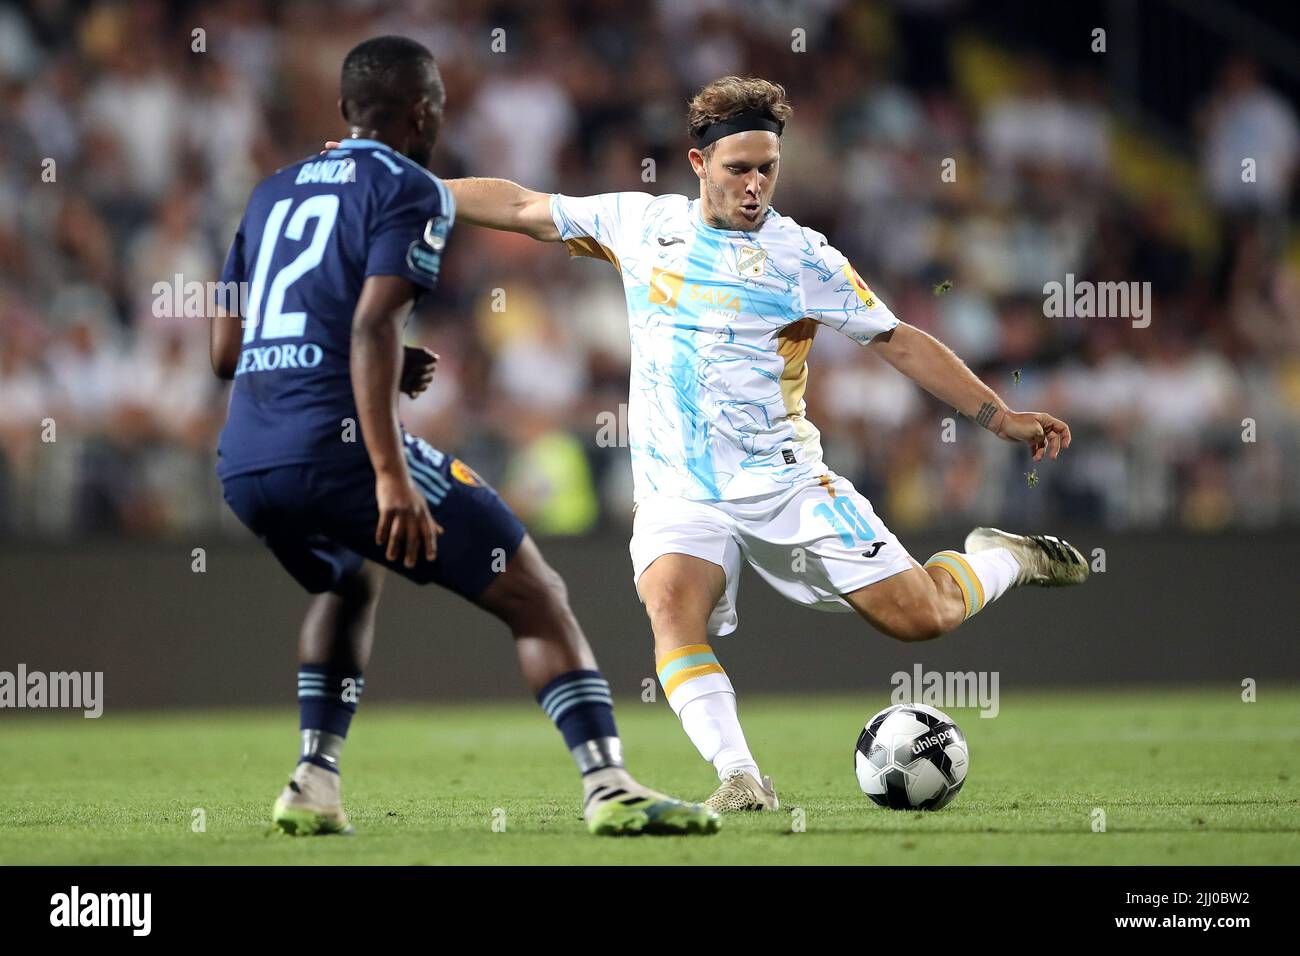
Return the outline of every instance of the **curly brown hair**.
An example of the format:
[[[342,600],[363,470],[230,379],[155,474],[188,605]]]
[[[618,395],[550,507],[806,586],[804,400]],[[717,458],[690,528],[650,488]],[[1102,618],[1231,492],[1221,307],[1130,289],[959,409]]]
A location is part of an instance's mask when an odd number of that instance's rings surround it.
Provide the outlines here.
[[[729,118],[739,113],[752,110],[768,114],[772,119],[785,123],[794,110],[787,101],[785,89],[780,85],[761,78],[751,77],[726,76],[712,82],[700,89],[690,101],[688,111],[688,132],[695,138],[709,125]]]

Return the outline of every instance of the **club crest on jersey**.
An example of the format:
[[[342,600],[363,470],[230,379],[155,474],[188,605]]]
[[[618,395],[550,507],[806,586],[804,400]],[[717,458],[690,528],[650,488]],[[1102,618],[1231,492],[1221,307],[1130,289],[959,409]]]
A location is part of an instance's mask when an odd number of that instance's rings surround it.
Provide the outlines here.
[[[846,262],[843,271],[860,299],[868,308],[873,308],[876,304],[874,293],[861,278],[851,264]]]
[[[737,271],[740,276],[751,278],[761,277],[764,273],[767,256],[766,250],[756,248],[748,246],[742,246],[738,254]]]
[[[452,460],[450,467],[450,472],[453,477],[465,484],[472,486],[478,486],[482,485],[482,481],[475,471],[462,461],[457,458]]]

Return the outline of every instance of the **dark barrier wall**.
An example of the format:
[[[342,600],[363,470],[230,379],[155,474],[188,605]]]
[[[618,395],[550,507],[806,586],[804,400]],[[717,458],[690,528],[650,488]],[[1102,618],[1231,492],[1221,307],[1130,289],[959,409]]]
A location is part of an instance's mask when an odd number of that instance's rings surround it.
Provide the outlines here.
[[[1279,534],[1216,536],[1127,535],[1081,532],[1075,540],[1087,552],[1103,547],[1107,568],[1081,589],[1014,591],[948,637],[920,644],[899,644],[876,633],[852,614],[823,614],[787,603],[747,570],[741,583],[738,633],[715,642],[719,656],[742,692],[856,691],[887,694],[890,675],[918,663],[931,670],[997,670],[1002,693],[1077,684],[1257,681],[1262,695],[1270,683],[1300,680],[1300,590],[1295,539]],[[296,633],[307,599],[268,555],[254,545],[209,547],[203,573],[192,571],[191,544],[0,547],[0,670],[103,671],[107,708],[289,703],[294,698]],[[523,697],[509,636],[501,625],[454,595],[390,577],[379,613],[377,646],[367,677],[366,699],[433,701],[480,696]],[[573,602],[617,695],[634,695],[654,673],[650,632],[633,588],[625,541],[606,539],[543,542],[544,551],[568,582]],[[913,555],[922,558],[956,540],[922,536],[907,540]]]

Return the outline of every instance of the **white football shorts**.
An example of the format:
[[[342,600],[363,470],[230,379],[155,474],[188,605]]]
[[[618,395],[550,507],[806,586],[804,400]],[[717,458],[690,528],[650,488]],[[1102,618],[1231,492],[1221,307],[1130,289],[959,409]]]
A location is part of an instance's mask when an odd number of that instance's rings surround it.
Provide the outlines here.
[[[777,591],[794,602],[827,611],[852,611],[842,595],[906,570],[915,565],[908,553],[847,479],[828,473],[824,478],[772,494],[728,501],[697,501],[678,497],[650,496],[637,503],[630,546],[635,582],[660,555],[675,553],[689,554],[723,567],[727,586],[708,622],[709,636],[727,635],[737,628],[736,600],[742,557]]]

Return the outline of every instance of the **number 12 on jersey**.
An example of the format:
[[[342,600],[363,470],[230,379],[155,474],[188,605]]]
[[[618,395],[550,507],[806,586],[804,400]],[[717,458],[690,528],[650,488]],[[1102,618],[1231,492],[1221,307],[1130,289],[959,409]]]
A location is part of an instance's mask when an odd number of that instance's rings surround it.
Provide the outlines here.
[[[320,264],[334,226],[339,207],[339,196],[332,194],[320,194],[306,198],[289,217],[293,200],[288,198],[276,202],[267,219],[258,249],[258,256],[249,292],[245,318],[244,343],[252,342],[259,334],[262,339],[298,338],[303,336],[307,317],[305,312],[283,312],[285,295],[290,285]],[[309,245],[294,259],[278,271],[271,279],[264,310],[262,303],[275,248],[281,236],[294,241],[303,241],[309,219],[315,221]]]

